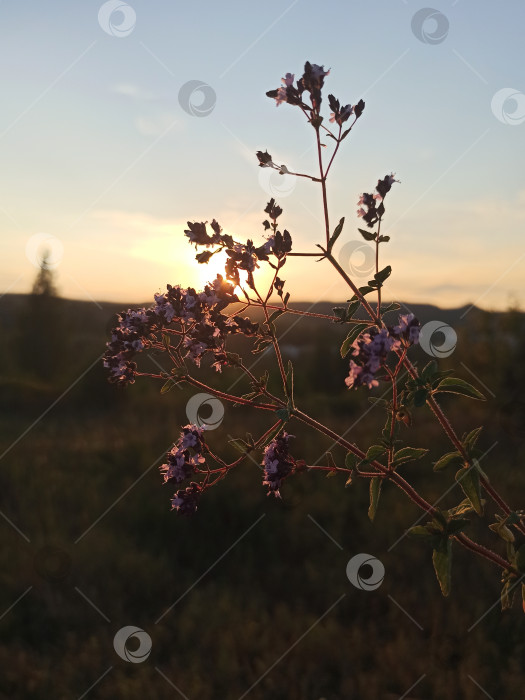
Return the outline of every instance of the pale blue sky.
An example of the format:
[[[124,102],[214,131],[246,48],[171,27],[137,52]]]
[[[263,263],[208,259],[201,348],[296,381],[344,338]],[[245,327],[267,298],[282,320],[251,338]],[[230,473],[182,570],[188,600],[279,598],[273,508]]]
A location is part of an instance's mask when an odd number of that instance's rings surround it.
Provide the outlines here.
[[[298,109],[276,105],[264,95],[289,71],[301,75],[305,59],[332,69],[325,86],[345,103],[365,98],[366,111],[334,164],[329,189],[332,222],[347,216],[340,248],[357,235],[356,201],[361,191],[372,189],[377,179],[394,170],[401,181],[390,194],[384,232],[392,236],[382,255],[394,267],[385,296],[450,306],[473,302],[488,308],[505,308],[512,299],[524,303],[525,230],[525,105],[518,95],[525,91],[525,4],[521,1],[432,0],[432,7],[448,18],[448,34],[436,44],[423,43],[411,30],[412,16],[427,5],[421,2],[390,0],[315,3],[310,0],[253,2],[234,1],[189,3],[131,0],[128,12],[129,34],[113,37],[100,26],[98,0],[4,2],[0,4],[0,76],[3,97],[0,118],[0,237],[0,293],[29,291],[36,270],[31,261],[45,235],[57,238],[49,244],[60,262],[56,269],[61,293],[72,298],[143,301],[168,282],[201,285],[207,273],[192,267],[193,254],[182,233],[184,221],[215,219],[240,238],[262,237],[262,211],[268,199],[254,153],[264,149],[291,168],[316,174],[312,133]],[[317,186],[305,180],[293,181],[294,189],[278,199],[285,211],[281,222],[292,234],[296,249],[309,250],[322,238],[321,203]],[[293,299],[346,299],[345,288],[330,277],[326,264],[289,262],[286,276]],[[217,104],[207,117],[190,116],[179,106],[179,88],[194,79],[213,87]],[[517,101],[500,99],[499,121],[490,105],[494,95],[506,87],[518,93]],[[117,26],[124,16],[116,11],[110,18]],[[435,26],[429,19],[423,28],[432,34]],[[283,186],[275,177],[265,187]]]

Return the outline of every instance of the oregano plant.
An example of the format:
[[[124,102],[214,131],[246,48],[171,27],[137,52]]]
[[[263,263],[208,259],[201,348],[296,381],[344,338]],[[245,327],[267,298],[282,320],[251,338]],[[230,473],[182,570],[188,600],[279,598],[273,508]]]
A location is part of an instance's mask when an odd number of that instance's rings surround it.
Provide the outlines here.
[[[124,386],[143,376],[160,381],[162,394],[183,382],[222,401],[265,414],[261,433],[235,437],[230,442],[240,453],[237,459],[227,463],[215,450],[204,425],[185,425],[160,470],[165,483],[175,486],[171,507],[180,514],[194,514],[207,491],[249,459],[259,459],[267,494],[280,497],[284,482],[299,472],[322,470],[331,475],[342,474],[347,485],[356,480],[369,481],[370,497],[368,516],[374,520],[386,482],[392,484],[423,511],[427,521],[411,528],[408,534],[428,547],[443,596],[450,594],[452,550],[459,546],[493,563],[502,574],[502,608],[508,608],[525,574],[525,512],[508,505],[479,464],[481,426],[459,437],[440,404],[441,395],[455,394],[460,401],[485,400],[476,387],[444,370],[433,360],[421,368],[410,357],[411,348],[419,342],[420,324],[413,314],[395,314],[401,307],[396,303],[382,304],[383,289],[392,269],[380,263],[380,251],[390,238],[380,233],[390,193],[397,180],[392,172],[379,179],[372,193],[364,192],[358,199],[359,234],[375,248],[375,270],[367,284],[359,287],[333,255],[345,231],[345,217],[331,228],[326,183],[338,151],[364,113],[365,103],[345,104],[328,94],[329,120],[322,114],[324,83],[329,71],[308,61],[299,80],[288,72],[277,89],[265,93],[278,104],[293,106],[312,131],[319,169],[315,174],[294,173],[265,150],[256,152],[259,167],[310,180],[321,196],[325,225],[315,252],[294,251],[290,233],[280,225],[283,210],[273,198],[266,204],[261,240],[237,240],[216,222],[189,222],[185,234],[197,251],[196,262],[206,265],[218,253],[226,254],[225,272],[199,290],[167,284],[166,292],[155,294],[153,306],[122,312],[108,342],[104,360],[111,382]],[[365,393],[380,385],[385,390],[382,398],[370,397],[385,413],[385,425],[371,446],[356,445],[302,409],[294,397],[294,363],[284,360],[275,321],[284,314],[310,316],[320,324],[339,324],[349,329],[339,351],[348,361],[348,374],[341,378],[349,390]],[[347,305],[333,309],[333,315],[309,312],[291,307],[282,269],[297,257],[312,256],[342,278],[350,290]],[[455,507],[442,510],[429,502],[402,474],[405,464],[418,460],[423,468],[449,473],[462,497]],[[291,431],[296,421],[325,436],[345,451],[346,456],[340,465],[331,455],[327,465],[310,465],[294,450]],[[450,442],[450,451],[430,465],[427,449],[409,446],[413,412],[426,407],[431,411]],[[269,371],[258,377],[250,367],[251,361],[230,350],[231,336],[246,336],[254,354],[271,349],[280,386],[279,392],[269,390]],[[228,367],[239,373],[249,387],[247,394],[220,390],[199,379],[200,362],[210,363],[217,373]],[[134,360],[139,353],[150,350],[165,353],[171,364],[170,373],[141,371]],[[485,523],[493,540],[492,548],[477,542],[466,533],[475,517]],[[495,523],[486,517],[485,510],[489,500],[495,509]],[[269,283],[262,285],[260,272],[265,266],[270,272]],[[525,601],[525,584],[520,587]],[[250,308],[251,317],[243,315]]]

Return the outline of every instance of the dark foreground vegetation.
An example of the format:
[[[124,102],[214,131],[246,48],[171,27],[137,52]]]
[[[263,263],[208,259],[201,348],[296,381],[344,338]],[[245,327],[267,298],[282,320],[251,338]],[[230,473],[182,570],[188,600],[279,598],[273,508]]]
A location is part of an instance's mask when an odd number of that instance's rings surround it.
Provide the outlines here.
[[[426,545],[400,536],[420,517],[417,509],[386,486],[374,525],[367,519],[368,495],[366,482],[344,488],[344,479],[301,473],[285,481],[282,501],[266,497],[258,465],[250,462],[208,494],[195,517],[187,520],[169,511],[171,489],[162,486],[157,467],[187,421],[184,409],[193,389],[175,389],[160,397],[160,385],[145,380],[122,392],[107,383],[99,358],[118,305],[74,302],[43,295],[7,295],[0,299],[0,538],[0,697],[41,700],[141,698],[320,700],[413,698],[446,700],[522,697],[525,674],[525,619],[518,599],[513,609],[500,613],[499,588],[490,563],[461,552],[454,565],[451,597],[442,599]],[[485,424],[483,470],[497,477],[499,491],[512,504],[523,502],[525,451],[525,319],[521,313],[450,310],[412,306],[422,323],[436,318],[452,325],[458,333],[458,348],[443,363],[489,395],[486,403],[457,399],[448,408],[458,433]],[[343,381],[348,368],[337,352],[346,329],[302,317],[282,344],[283,354],[295,360],[297,402],[358,444],[370,444],[383,418],[362,391],[347,392]],[[430,459],[406,466],[406,475],[431,503],[442,496],[446,479],[432,471],[432,463],[448,446],[426,407],[414,414],[412,444],[430,448]],[[380,559],[386,568],[384,584],[373,592],[360,591],[350,584],[345,571],[349,558],[364,551]],[[119,659],[112,645],[117,630],[130,624],[146,631],[153,641],[150,657],[141,664]],[[209,443],[217,448],[247,431],[260,432],[260,416],[227,406],[223,424],[209,435]],[[291,424],[300,455],[321,463],[330,443]],[[286,316],[278,321],[281,333],[297,319]],[[458,502],[458,492],[442,499],[442,507]],[[233,380],[227,368],[219,383],[227,388]],[[418,347],[413,359],[425,364],[429,358]],[[262,373],[267,361],[258,355],[256,368]],[[329,304],[315,307],[330,314]],[[332,449],[336,461],[345,455]]]

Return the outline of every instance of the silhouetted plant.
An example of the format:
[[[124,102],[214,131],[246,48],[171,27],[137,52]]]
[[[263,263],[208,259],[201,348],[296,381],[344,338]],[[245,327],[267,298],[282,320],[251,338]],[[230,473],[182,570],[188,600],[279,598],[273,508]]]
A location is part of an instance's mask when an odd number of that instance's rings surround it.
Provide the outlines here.
[[[256,438],[249,433],[229,441],[241,453],[237,460],[227,463],[208,444],[205,425],[186,425],[161,470],[166,484],[179,484],[194,479],[187,487],[176,491],[171,506],[182,514],[194,513],[204,493],[254,454],[259,454],[267,493],[279,497],[284,481],[296,473],[315,470],[345,477],[346,485],[359,478],[370,481],[369,518],[374,520],[383,488],[391,482],[428,516],[428,522],[411,527],[409,534],[431,548],[434,567],[443,595],[449,595],[451,579],[451,553],[454,542],[495,564],[502,571],[502,605],[506,609],[525,573],[524,511],[511,508],[496,490],[479,464],[481,426],[459,437],[437,399],[451,393],[468,399],[485,400],[473,385],[442,370],[434,359],[421,369],[409,357],[410,348],[419,342],[420,324],[413,314],[402,314],[392,320],[391,314],[400,308],[398,303],[382,304],[382,290],[393,269],[379,264],[381,246],[390,240],[381,231],[387,197],[397,180],[392,172],[379,179],[373,191],[359,196],[357,215],[367,226],[357,230],[375,249],[375,271],[367,285],[358,286],[333,255],[346,221],[343,217],[332,230],[329,218],[326,182],[338,150],[364,112],[365,102],[343,105],[332,95],[328,95],[331,129],[325,125],[321,110],[325,77],[330,73],[321,66],[307,62],[301,79],[287,72],[281,87],[266,94],[278,104],[286,103],[297,108],[313,129],[318,160],[319,174],[295,173],[273,159],[269,151],[255,153],[260,167],[307,179],[320,187],[324,214],[324,239],[316,252],[292,252],[292,236],[277,223],[284,212],[273,198],[266,204],[263,228],[267,238],[258,243],[237,241],[216,222],[189,222],[185,234],[199,251],[195,259],[203,265],[222,250],[226,253],[225,277],[220,275],[201,290],[168,285],[166,293],[156,294],[153,306],[123,312],[107,346],[104,362],[111,381],[123,386],[134,382],[137,376],[147,376],[163,381],[162,394],[184,382],[223,401],[265,412],[270,420]],[[275,321],[284,314],[296,314],[350,327],[340,350],[342,357],[350,357],[348,374],[344,381],[349,389],[389,387],[390,398],[370,397],[385,413],[385,425],[374,444],[364,450],[302,410],[294,399],[294,367],[283,360]],[[406,445],[404,435],[412,425],[412,414],[425,408],[431,410],[454,448],[434,463],[433,471],[455,470],[452,484],[457,483],[465,496],[454,508],[442,509],[428,502],[399,472],[406,463],[425,459],[429,449]],[[281,274],[285,264],[293,257],[315,256],[331,265],[353,292],[345,307],[333,308],[333,316],[302,311],[291,307]],[[309,465],[297,455],[302,450],[287,430],[296,421],[306,424],[345,450],[347,456],[340,461],[327,452],[326,465]],[[232,335],[243,335],[251,339],[253,354],[272,348],[281,387],[278,393],[269,390],[269,372],[256,376],[241,356],[227,349]],[[234,367],[246,381],[248,392],[236,394],[211,387],[195,377],[191,366],[199,368],[204,358],[210,358],[216,371]],[[485,518],[486,496],[496,505],[495,523],[487,523],[502,553],[473,541],[465,532],[474,516]],[[133,358],[145,349],[165,352],[173,366],[170,372],[141,372]],[[263,292],[258,285],[257,270],[266,264],[272,271],[270,283]],[[256,309],[264,316],[260,323],[242,315],[247,308]],[[334,142],[332,154],[325,158],[321,136]],[[269,303],[273,294],[280,298],[279,303]]]

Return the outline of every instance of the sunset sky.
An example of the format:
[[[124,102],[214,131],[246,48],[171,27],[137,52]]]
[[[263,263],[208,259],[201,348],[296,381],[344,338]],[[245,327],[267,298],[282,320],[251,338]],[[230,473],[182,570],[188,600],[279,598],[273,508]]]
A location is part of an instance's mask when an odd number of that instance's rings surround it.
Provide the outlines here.
[[[2,110],[0,114],[0,294],[29,291],[36,272],[35,262],[46,245],[51,252],[62,297],[143,303],[168,282],[199,286],[217,271],[198,268],[183,232],[187,220],[216,220],[239,239],[263,240],[263,209],[272,193],[284,209],[280,222],[291,232],[295,250],[310,251],[324,238],[319,186],[305,179],[280,178],[258,167],[255,151],[268,149],[276,161],[301,172],[317,174],[313,132],[298,109],[269,100],[264,92],[278,87],[286,71],[301,76],[306,59],[331,69],[325,87],[345,104],[365,99],[366,111],[338,155],[328,182],[332,229],[342,215],[347,220],[337,253],[349,242],[358,240],[356,204],[360,192],[373,190],[378,178],[394,171],[399,179],[388,198],[383,232],[392,238],[381,254],[394,267],[384,297],[449,306],[473,303],[486,308],[505,308],[514,301],[525,306],[525,179],[523,157],[525,150],[525,4],[521,1],[434,0],[423,24],[413,16],[427,6],[411,0],[330,0],[178,2],[135,0],[129,2],[7,0],[0,4]],[[284,275],[293,300],[342,300],[349,296],[325,263],[290,259]],[[191,116],[180,104],[189,99],[205,113]],[[190,81],[199,81],[210,87],[191,93]],[[355,251],[348,267],[367,264]]]

